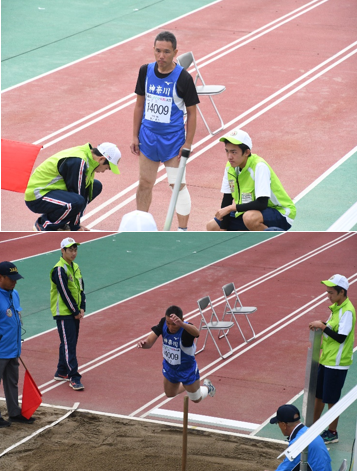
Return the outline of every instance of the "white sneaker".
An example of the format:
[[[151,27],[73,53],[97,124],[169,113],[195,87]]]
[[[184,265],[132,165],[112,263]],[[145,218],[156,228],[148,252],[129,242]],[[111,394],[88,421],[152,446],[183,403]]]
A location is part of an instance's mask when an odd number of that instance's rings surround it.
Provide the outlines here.
[[[204,378],[203,385],[206,386],[208,389],[208,395],[212,397],[214,396],[216,392],[216,388],[215,388],[210,380],[211,379],[206,378],[205,380]]]
[[[187,228],[184,228],[178,227],[178,230],[176,231],[187,231]]]

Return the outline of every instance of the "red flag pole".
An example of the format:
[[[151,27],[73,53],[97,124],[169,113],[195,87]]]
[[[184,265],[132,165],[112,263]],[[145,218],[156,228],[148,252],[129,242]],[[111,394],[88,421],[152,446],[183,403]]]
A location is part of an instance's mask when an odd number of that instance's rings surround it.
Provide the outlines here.
[[[26,371],[27,369],[27,368],[22,359],[20,355],[19,358],[22,364],[25,369]]]

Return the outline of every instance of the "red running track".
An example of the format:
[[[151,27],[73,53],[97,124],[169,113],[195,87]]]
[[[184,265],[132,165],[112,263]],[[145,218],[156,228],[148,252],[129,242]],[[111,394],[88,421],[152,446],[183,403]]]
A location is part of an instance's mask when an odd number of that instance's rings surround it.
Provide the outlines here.
[[[224,83],[227,90],[215,100],[229,130],[253,116],[253,111],[233,124],[234,119],[304,74],[349,46],[356,40],[356,2],[327,0],[313,4],[301,0],[271,1],[269,6],[261,0],[225,0],[168,25],[178,36],[180,53],[193,49],[207,83]],[[253,139],[254,151],[268,160],[279,176],[290,196],[296,196],[356,145],[356,131],[352,123],[356,123],[356,58],[354,54],[245,126]],[[5,138],[28,142],[34,142],[124,97],[128,97],[123,104],[131,102],[139,66],[152,60],[152,42],[156,31],[147,34],[59,71],[4,93],[2,97],[2,133]],[[106,173],[101,178],[104,184],[104,192],[88,209],[84,223],[96,229],[117,231],[122,215],[135,209],[134,193],[138,176],[137,158],[128,151],[132,136],[133,103],[114,114],[44,149],[37,160],[36,165],[57,151],[90,141],[94,146],[103,141],[117,142],[123,154],[120,177]],[[221,200],[220,187],[226,159],[221,144],[216,144],[188,164],[187,180],[193,204],[189,230],[204,230],[206,222],[211,219]],[[2,230],[31,230],[35,217],[24,205],[23,195],[2,190]],[[307,4],[302,15],[292,14],[288,22],[206,65],[203,58],[263,27]],[[159,229],[163,228],[170,197],[166,178],[155,187],[151,209]],[[198,116],[195,154],[209,144],[216,142],[218,138],[209,138],[202,122]],[[215,127],[208,100],[204,96],[201,108]],[[91,216],[91,212],[120,192],[124,195]],[[339,143],[339,152],[332,152],[332,138]],[[54,138],[47,138],[41,142],[47,146]],[[262,104],[255,112],[264,110]],[[115,211],[117,204],[124,205]]]
[[[236,353],[224,361],[218,357],[214,344],[209,339],[206,350],[197,357],[202,379],[208,374],[217,388],[217,395],[191,407],[191,412],[218,417],[261,424],[277,409],[277,405],[287,402],[303,389],[309,336],[308,323],[312,319],[327,319],[329,302],[320,281],[336,273],[344,273],[351,281],[350,298],[355,306],[357,302],[356,273],[356,234],[302,233],[286,233],[162,286],[86,317],[82,323],[78,348],[78,357],[85,387],[84,392],[74,392],[65,384],[56,383],[52,378],[57,364],[58,346],[58,334],[55,330],[28,340],[23,345],[23,356],[43,394],[43,403],[71,407],[75,401],[80,401],[80,408],[116,414],[143,416],[162,402],[161,345],[160,338],[150,351],[136,349],[136,342],[150,332],[150,328],[159,321],[168,305],[180,304],[187,318],[198,326],[199,322],[196,300],[208,294],[217,306],[217,313],[221,316],[223,309],[221,286],[233,280],[240,293],[243,303],[258,306],[258,311],[250,317],[258,338],[244,346],[237,328],[232,329],[229,336]],[[182,411],[182,395],[163,404],[165,409]],[[220,340],[220,346],[225,349],[224,340]]]

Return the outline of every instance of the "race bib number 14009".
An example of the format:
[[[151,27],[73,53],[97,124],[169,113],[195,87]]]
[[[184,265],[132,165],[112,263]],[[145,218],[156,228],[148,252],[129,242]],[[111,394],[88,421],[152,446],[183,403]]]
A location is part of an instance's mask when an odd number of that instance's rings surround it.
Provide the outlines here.
[[[146,93],[146,100],[145,119],[151,121],[162,123],[170,123],[170,119],[172,106],[172,98]]]
[[[181,364],[181,350],[180,348],[176,348],[168,345],[163,345],[163,356],[166,361],[170,364],[173,365],[177,365]]]

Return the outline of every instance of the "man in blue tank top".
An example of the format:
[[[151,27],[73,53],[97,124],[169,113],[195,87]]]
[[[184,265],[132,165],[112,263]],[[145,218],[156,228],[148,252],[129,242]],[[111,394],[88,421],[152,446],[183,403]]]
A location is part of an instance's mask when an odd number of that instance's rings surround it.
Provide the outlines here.
[[[184,322],[183,313],[180,307],[176,306],[170,306],[166,311],[165,315],[156,326],[152,327],[152,332],[145,341],[138,341],[137,347],[144,349],[150,349],[161,334],[163,341],[163,363],[164,391],[167,397],[174,397],[180,393],[186,391],[189,399],[196,403],[198,403],[209,395],[214,397],[216,389],[209,379],[205,379],[202,386],[200,386],[200,376],[198,367],[195,358],[195,353],[196,347],[195,340],[199,335],[199,329],[190,323]]]
[[[157,175],[158,168],[161,161],[165,165],[169,184],[173,190],[177,175],[182,148],[191,149],[196,127],[196,106],[199,102],[195,86],[191,75],[179,65],[174,62],[174,58],[178,52],[176,38],[172,33],[166,31],[157,35],[154,44],[154,50],[155,62],[143,65],[140,69],[135,91],[137,98],[134,112],[133,129],[133,140],[131,146],[131,152],[139,157],[139,184],[136,197],[138,210],[148,212],[152,198],[152,191]],[[186,230],[191,208],[191,199],[185,181],[184,175],[178,197],[176,208],[179,230]],[[185,109],[187,113],[187,124],[185,133],[184,117]]]

